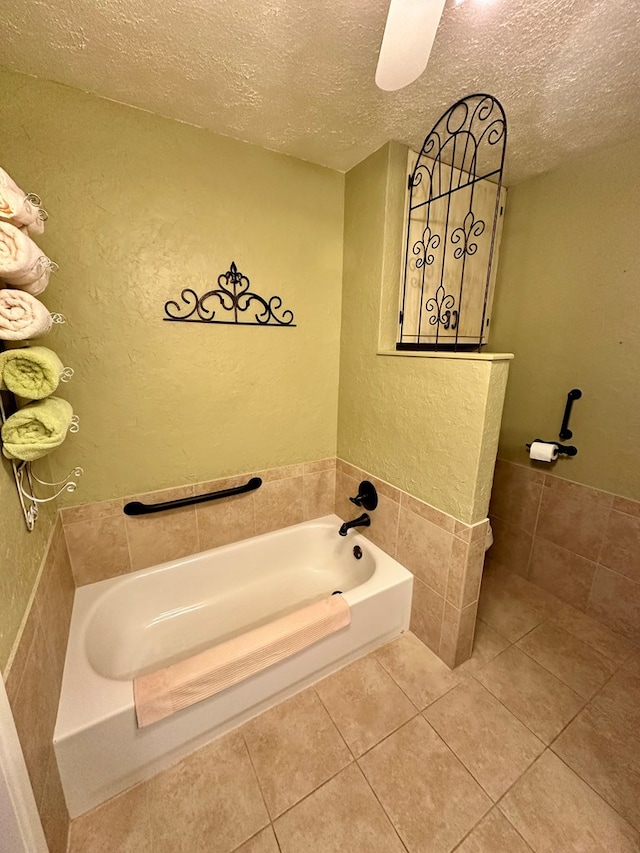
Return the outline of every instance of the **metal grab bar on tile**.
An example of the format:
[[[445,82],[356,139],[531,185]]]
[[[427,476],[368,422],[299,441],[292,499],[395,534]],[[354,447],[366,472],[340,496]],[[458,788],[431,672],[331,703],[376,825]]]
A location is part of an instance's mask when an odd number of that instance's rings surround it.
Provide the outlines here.
[[[155,504],[147,504],[137,501],[126,503],[122,511],[129,516],[139,516],[193,505],[209,501],[235,496],[256,490],[262,485],[262,479],[258,477],[253,477],[244,485],[195,496],[187,497]]]

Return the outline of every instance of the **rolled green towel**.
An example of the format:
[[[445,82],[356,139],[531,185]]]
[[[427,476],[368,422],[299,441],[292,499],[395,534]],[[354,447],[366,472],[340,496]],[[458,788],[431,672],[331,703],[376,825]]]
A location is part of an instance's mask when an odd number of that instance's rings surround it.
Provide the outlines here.
[[[0,435],[3,443],[2,452],[7,458],[32,461],[45,455],[60,445],[65,439],[73,414],[72,406],[62,398],[50,397],[46,399],[31,403],[10,416],[3,425]]]
[[[40,400],[52,394],[58,386],[64,366],[54,351],[40,345],[15,349],[10,349],[0,354],[0,389],[8,389],[16,395],[33,400]]]

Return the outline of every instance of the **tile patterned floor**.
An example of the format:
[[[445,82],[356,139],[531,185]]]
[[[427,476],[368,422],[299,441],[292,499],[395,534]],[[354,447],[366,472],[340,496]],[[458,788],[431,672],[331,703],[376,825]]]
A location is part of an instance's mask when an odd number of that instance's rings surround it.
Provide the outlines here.
[[[473,658],[452,672],[410,632],[263,714],[162,773],[72,822],[69,853],[355,853],[597,853],[640,853],[640,648],[519,577],[491,569],[485,573]]]

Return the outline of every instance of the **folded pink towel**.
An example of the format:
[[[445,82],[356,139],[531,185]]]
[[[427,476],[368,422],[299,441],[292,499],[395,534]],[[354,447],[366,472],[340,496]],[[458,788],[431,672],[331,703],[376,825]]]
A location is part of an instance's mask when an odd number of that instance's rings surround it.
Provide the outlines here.
[[[36,338],[47,333],[52,325],[52,317],[48,309],[32,295],[19,289],[2,289],[0,293],[0,340],[24,340]]]
[[[37,245],[24,231],[6,222],[0,221],[0,280],[17,287],[28,288],[31,295],[36,295],[44,290],[47,285],[50,272],[56,265],[46,257]]]
[[[350,624],[351,618],[349,605],[341,595],[336,594],[241,635],[178,663],[134,679],[134,696],[138,726],[142,728],[225,689],[286,658]]]

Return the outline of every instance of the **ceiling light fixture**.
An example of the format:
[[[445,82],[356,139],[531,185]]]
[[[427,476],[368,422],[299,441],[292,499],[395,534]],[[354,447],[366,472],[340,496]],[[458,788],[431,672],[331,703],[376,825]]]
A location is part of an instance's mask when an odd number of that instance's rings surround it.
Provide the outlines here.
[[[376,70],[375,81],[378,87],[385,91],[394,91],[409,85],[425,71],[446,0],[390,0],[390,4]]]

